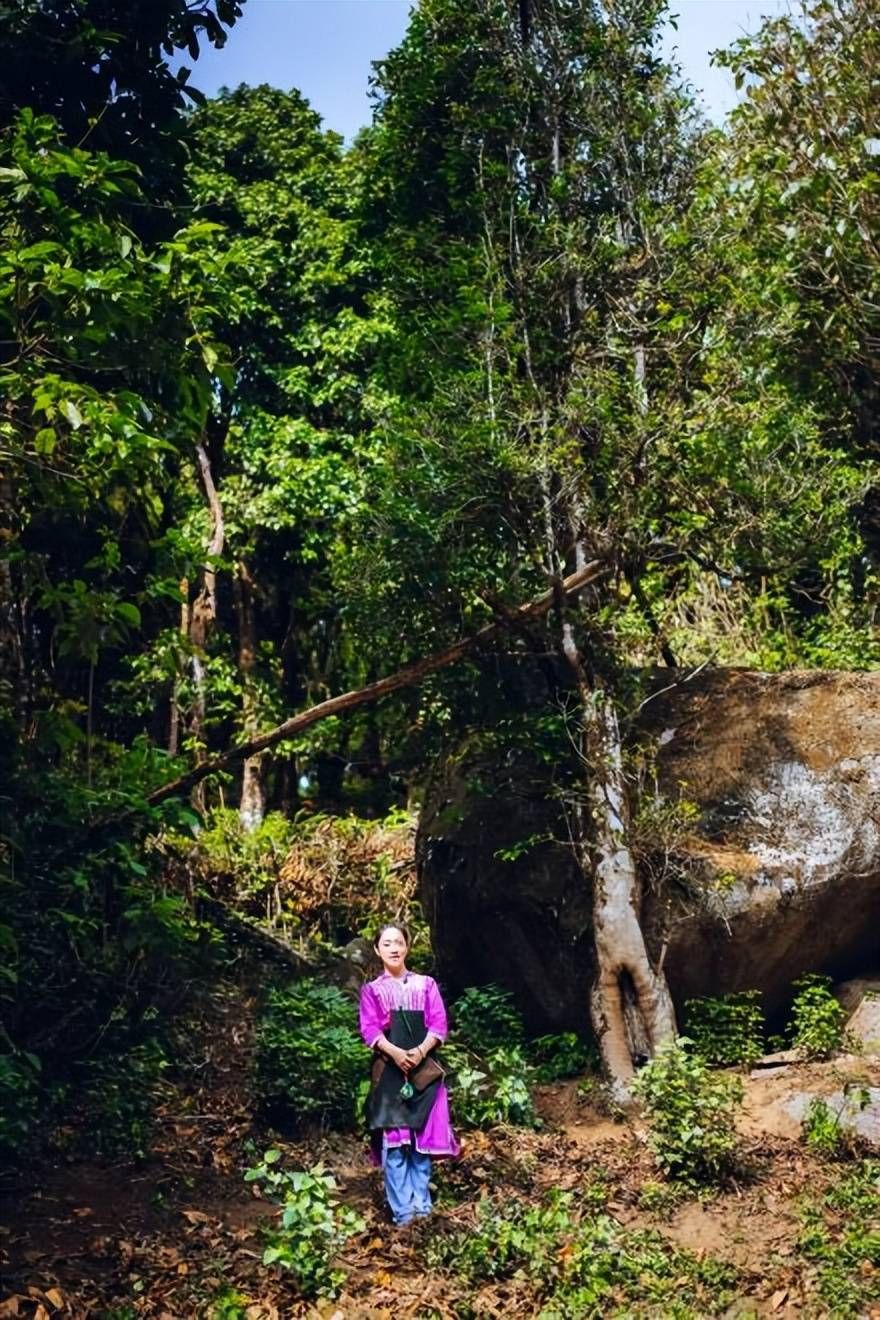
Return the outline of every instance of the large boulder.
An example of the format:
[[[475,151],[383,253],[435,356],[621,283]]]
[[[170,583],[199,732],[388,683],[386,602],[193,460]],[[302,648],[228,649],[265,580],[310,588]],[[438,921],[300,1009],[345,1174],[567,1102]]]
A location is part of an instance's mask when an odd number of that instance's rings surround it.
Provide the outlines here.
[[[655,746],[658,793],[669,802],[687,800],[699,809],[693,824],[675,839],[676,860],[659,887],[646,893],[644,923],[654,958],[663,962],[677,1005],[692,996],[759,987],[771,1015],[786,1006],[792,980],[806,970],[823,970],[838,978],[880,966],[880,673],[800,672],[772,675],[730,669],[709,671],[670,684],[670,671],[640,715],[637,736]],[[417,843],[423,903],[433,930],[440,974],[451,988],[494,980],[513,989],[530,1026],[535,1030],[585,1029],[592,968],[591,901],[568,840],[567,818],[551,788],[554,769],[526,746],[500,753],[493,737],[473,732],[439,768],[425,800]]]

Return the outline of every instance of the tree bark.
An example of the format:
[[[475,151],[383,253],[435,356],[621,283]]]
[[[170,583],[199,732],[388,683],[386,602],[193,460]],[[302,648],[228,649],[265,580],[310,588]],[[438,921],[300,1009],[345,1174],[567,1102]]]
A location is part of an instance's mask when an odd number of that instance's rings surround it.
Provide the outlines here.
[[[593,747],[589,792],[595,862],[593,885],[593,914],[596,963],[596,978],[591,996],[591,1018],[605,1066],[618,1095],[625,1097],[638,1060],[652,1057],[660,1044],[676,1034],[675,1012],[664,974],[651,965],[640,921],[641,886],[629,841],[629,807],[623,771],[621,738],[616,710],[604,692],[597,692],[590,703],[587,743]]]
[[[195,743],[197,760],[204,762],[206,755],[203,744],[206,713],[206,646],[217,616],[215,559],[222,554],[225,542],[225,526],[223,512],[214,481],[208,456],[204,443],[200,440],[196,446],[197,461],[212,519],[212,531],[202,572],[202,587],[191,608],[189,619],[194,689],[194,698],[191,712],[190,731]],[[194,784],[193,803],[200,812],[205,812],[204,790],[201,779]]]
[[[180,700],[181,674],[176,665],[175,674],[172,681],[169,718],[168,752],[170,757],[178,756],[181,718]],[[185,577],[180,580],[179,587],[181,600],[179,630],[184,646],[189,642],[190,632],[189,583]]]
[[[258,707],[255,675],[257,652],[256,621],[254,607],[254,582],[246,563],[242,561],[237,565],[233,583],[234,600],[239,632],[238,662],[243,688],[243,730],[246,737],[254,738],[258,727]],[[256,754],[245,759],[243,764],[239,811],[240,822],[247,833],[255,830],[262,823],[265,812],[265,800],[262,770],[263,754]]]
[[[613,702],[598,680],[591,680],[561,598],[559,603],[563,654],[574,677],[579,697],[581,726],[579,750],[585,777],[589,823],[580,811],[576,833],[584,880],[591,885],[596,976],[590,999],[590,1015],[604,1065],[615,1094],[621,1100],[629,1099],[629,1086],[638,1060],[652,1057],[660,1044],[676,1034],[675,1012],[664,974],[651,965],[640,921],[641,885],[630,843],[630,816],[618,716]]]

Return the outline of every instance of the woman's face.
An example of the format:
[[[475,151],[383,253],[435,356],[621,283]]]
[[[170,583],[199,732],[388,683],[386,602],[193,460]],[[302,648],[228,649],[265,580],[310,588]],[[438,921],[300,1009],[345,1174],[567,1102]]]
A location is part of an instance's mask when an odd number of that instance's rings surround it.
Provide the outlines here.
[[[376,946],[377,951],[385,969],[392,973],[399,972],[404,968],[407,949],[407,943],[401,931],[394,927],[390,927],[383,931]]]

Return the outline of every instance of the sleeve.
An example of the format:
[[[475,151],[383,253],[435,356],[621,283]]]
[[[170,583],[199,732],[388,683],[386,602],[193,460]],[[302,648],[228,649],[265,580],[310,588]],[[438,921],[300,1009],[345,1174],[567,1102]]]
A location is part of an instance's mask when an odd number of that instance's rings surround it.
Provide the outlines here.
[[[360,996],[359,1014],[360,1020],[360,1031],[365,1044],[372,1049],[377,1039],[383,1032],[386,1026],[385,1017],[380,1001],[371,985],[367,983],[362,988]]]
[[[437,1037],[441,1043],[445,1040],[448,1034],[448,1028],[447,1015],[440,991],[435,980],[427,977],[425,1005],[425,1023],[427,1031]]]

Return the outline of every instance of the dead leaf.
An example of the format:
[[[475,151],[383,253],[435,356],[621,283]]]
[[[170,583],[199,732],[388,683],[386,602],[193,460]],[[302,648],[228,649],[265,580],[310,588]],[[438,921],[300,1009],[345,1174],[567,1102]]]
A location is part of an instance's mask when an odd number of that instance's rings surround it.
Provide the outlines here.
[[[72,1213],[76,1218],[83,1218],[91,1216],[94,1214],[94,1208],[85,1206],[87,1207],[77,1207],[73,1208]]]
[[[181,1212],[189,1222],[194,1224],[210,1222],[210,1216],[203,1212],[197,1210],[187,1209]]]
[[[56,1288],[51,1288],[46,1290],[45,1294],[46,1300],[50,1302],[53,1307],[59,1310],[63,1308],[64,1304],[63,1294]]]
[[[32,1320],[50,1320],[50,1312],[39,1302],[33,1316]]]
[[[180,1262],[177,1266],[177,1275],[187,1275],[189,1268],[187,1262]]]
[[[788,1297],[788,1289],[784,1288],[776,1291],[772,1296],[770,1300],[771,1309],[775,1311],[780,1309]]]
[[[19,1315],[19,1296],[13,1295],[0,1302],[0,1317],[15,1317]]]

